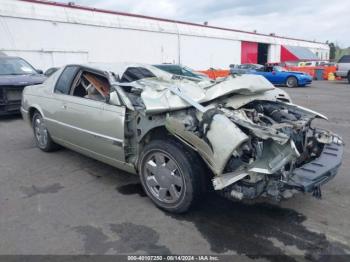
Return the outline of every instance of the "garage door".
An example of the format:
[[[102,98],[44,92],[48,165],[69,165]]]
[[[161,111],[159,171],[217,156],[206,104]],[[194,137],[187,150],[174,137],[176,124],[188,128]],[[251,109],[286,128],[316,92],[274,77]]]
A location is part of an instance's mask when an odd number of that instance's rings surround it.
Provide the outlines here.
[[[258,43],[254,42],[250,42],[242,41],[241,46],[241,63],[243,64],[250,63],[257,64],[258,62]]]

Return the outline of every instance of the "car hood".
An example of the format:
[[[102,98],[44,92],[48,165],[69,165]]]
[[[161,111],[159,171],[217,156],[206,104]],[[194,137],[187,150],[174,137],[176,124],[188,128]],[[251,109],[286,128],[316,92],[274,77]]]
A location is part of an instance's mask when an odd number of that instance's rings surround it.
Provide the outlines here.
[[[0,86],[10,86],[8,85],[15,86],[25,86],[39,84],[43,83],[43,82],[46,78],[45,76],[41,75],[37,74],[39,75],[0,75]]]
[[[257,94],[261,94],[267,91],[274,90],[275,88],[270,82],[263,77],[256,75],[241,75],[234,77],[230,76],[218,82],[213,83],[209,81],[194,82],[186,79],[179,80],[171,79],[165,79],[160,77],[143,79],[128,84],[122,83],[117,84],[121,86],[129,86],[133,87],[134,92],[142,94],[140,95],[146,113],[157,113],[182,109],[190,106],[206,103],[228,95],[234,94],[251,97]]]

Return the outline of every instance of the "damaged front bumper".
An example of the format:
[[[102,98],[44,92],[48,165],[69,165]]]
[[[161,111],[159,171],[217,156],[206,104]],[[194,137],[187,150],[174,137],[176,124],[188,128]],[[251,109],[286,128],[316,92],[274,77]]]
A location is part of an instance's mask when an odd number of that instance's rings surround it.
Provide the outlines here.
[[[276,179],[272,179],[276,174],[265,174],[254,172],[255,168],[250,168],[224,174],[215,177],[212,182],[215,190],[221,191],[225,197],[236,199],[254,199],[261,196],[268,197],[272,197],[277,200],[290,197],[298,192],[311,193],[317,198],[321,198],[321,186],[330,180],[335,177],[342,162],[343,150],[344,145],[341,139],[335,136],[330,144],[325,144],[321,153],[318,157],[290,171],[288,175]],[[265,177],[257,183],[251,183],[248,178],[255,176]]]
[[[332,143],[324,146],[324,148],[320,156],[312,161],[298,168],[294,169],[293,173],[290,178],[288,182],[285,184],[286,188],[296,189],[303,192],[313,192],[318,191],[321,185],[326,183],[336,175],[339,168],[342,162],[343,148],[343,143]]]

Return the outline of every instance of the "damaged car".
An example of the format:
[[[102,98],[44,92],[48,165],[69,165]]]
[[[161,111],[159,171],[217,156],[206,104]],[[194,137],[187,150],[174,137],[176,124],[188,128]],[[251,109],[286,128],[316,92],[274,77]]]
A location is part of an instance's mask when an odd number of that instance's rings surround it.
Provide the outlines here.
[[[314,126],[314,119],[327,119],[324,115],[294,104],[287,93],[275,87],[263,77],[256,75],[229,76],[218,81],[190,79],[167,73],[153,66],[141,64],[93,64],[89,65],[68,65],[58,70],[41,85],[25,87],[21,110],[23,117],[32,126],[37,146],[44,151],[51,151],[63,146],[131,173],[138,174],[145,192],[157,206],[169,212],[180,213],[188,210],[206,190],[214,189],[227,198],[239,200],[269,197],[278,200],[291,197],[296,192],[312,193],[316,197],[321,197],[321,186],[335,176],[342,160],[343,142],[339,136],[329,131]]]

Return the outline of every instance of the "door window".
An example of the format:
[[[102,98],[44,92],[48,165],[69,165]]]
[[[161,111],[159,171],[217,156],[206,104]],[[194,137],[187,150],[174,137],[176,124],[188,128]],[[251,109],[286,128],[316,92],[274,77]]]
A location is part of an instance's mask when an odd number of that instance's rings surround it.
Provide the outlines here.
[[[110,91],[110,86],[108,80],[104,77],[100,75],[90,72],[85,71],[81,71],[77,76],[71,88],[70,95],[89,99],[99,101],[105,101]]]
[[[63,71],[58,80],[56,83],[55,89],[54,91],[55,93],[64,94],[69,94],[70,88],[74,79],[74,78],[77,73],[79,69],[79,67],[77,66],[67,66]]]

